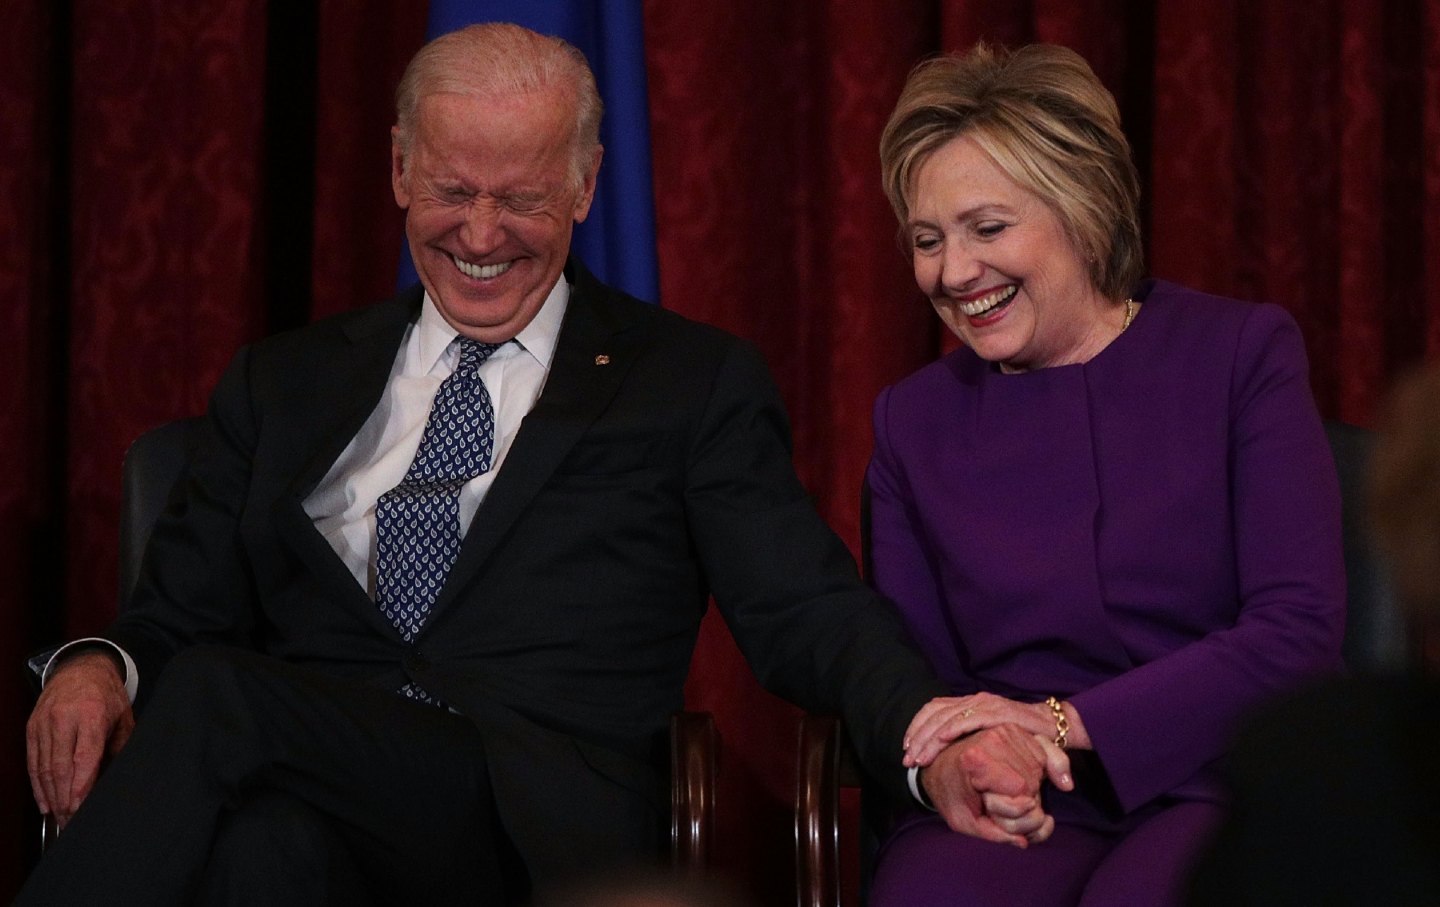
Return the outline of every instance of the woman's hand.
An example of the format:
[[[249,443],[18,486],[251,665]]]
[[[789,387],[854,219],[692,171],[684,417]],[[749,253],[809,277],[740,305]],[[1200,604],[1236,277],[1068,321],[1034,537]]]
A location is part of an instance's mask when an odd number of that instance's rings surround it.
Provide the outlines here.
[[[1023,703],[985,692],[972,695],[936,698],[921,708],[912,721],[906,734],[904,764],[908,767],[929,765],[944,748],[965,735],[983,729],[1009,725],[1053,741],[1056,735],[1056,719],[1046,703]],[[1091,743],[1078,713],[1068,702],[1063,705],[1069,724],[1067,748],[1088,749]],[[1051,781],[1060,786],[1059,780],[1053,776]]]

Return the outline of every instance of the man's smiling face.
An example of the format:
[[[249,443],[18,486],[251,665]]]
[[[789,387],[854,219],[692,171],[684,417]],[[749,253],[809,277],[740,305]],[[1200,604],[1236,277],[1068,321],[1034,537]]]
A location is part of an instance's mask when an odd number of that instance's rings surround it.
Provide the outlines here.
[[[592,201],[601,152],[597,147],[580,168],[574,167],[576,114],[573,93],[557,86],[503,97],[437,93],[420,99],[410,149],[401,148],[398,130],[392,142],[392,183],[397,203],[406,210],[406,232],[411,254],[421,281],[443,316],[460,334],[488,343],[510,340],[532,320],[560,276],[568,254],[574,224],[584,220]]]

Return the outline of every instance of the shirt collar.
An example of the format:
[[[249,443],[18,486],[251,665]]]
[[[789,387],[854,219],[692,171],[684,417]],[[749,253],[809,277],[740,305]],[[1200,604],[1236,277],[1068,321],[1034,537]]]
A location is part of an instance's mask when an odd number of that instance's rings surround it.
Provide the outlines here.
[[[520,349],[532,356],[548,374],[571,291],[569,283],[561,276],[532,320],[514,338]],[[416,327],[417,355],[413,373],[427,374],[434,368],[458,334],[441,314],[427,291],[424,296],[420,317]],[[496,354],[503,354],[503,349]]]

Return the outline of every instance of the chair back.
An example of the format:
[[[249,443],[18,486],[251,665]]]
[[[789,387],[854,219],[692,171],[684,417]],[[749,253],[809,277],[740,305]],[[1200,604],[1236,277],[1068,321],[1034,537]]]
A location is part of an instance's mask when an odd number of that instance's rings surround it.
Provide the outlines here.
[[[190,417],[163,424],[148,431],[135,440],[125,454],[122,467],[122,499],[119,536],[119,600],[122,608],[134,590],[146,546],[153,527],[185,469],[198,441],[203,420],[198,417]]]
[[[1342,651],[1346,665],[1354,672],[1371,673],[1402,670],[1413,665],[1415,655],[1405,622],[1387,575],[1371,539],[1366,519],[1367,479],[1369,458],[1374,439],[1371,431],[1337,421],[1326,421],[1325,428],[1337,469],[1342,497],[1342,533],[1347,584],[1347,619]]]

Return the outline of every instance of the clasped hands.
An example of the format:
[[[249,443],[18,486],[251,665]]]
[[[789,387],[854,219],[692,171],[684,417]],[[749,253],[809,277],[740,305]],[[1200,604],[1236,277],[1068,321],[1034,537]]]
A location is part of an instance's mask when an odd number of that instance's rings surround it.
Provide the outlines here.
[[[1047,840],[1054,831],[1054,819],[1043,810],[1039,792],[1047,777],[1057,788],[1068,791],[1074,788],[1068,755],[1054,743],[1055,719],[1045,703],[1023,703],[986,693],[965,696],[937,698],[926,704],[913,719],[905,736],[905,766],[922,768],[920,782],[936,808],[953,831],[1023,848]]]

